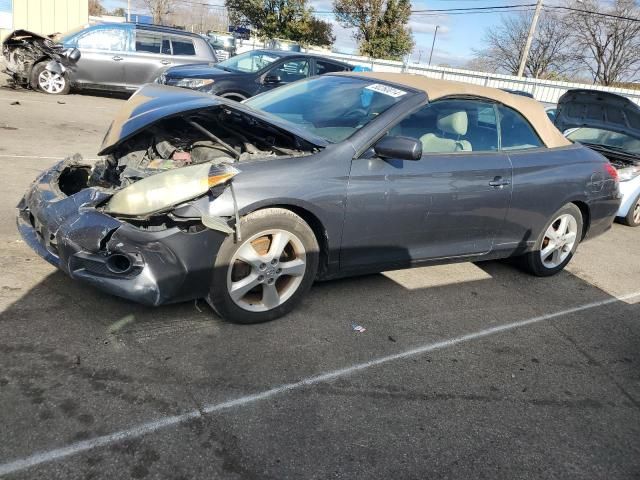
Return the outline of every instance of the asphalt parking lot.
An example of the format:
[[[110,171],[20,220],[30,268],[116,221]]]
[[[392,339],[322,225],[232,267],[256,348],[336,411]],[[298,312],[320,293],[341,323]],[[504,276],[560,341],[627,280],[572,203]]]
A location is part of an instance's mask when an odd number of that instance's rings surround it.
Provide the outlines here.
[[[317,284],[301,307],[285,318],[263,325],[241,326],[220,321],[204,302],[149,308],[111,297],[69,279],[35,255],[18,237],[14,220],[16,203],[38,172],[73,152],[93,159],[111,118],[124,100],[84,95],[57,97],[0,87],[0,161],[3,187],[0,195],[0,477],[62,479],[161,478],[177,479],[312,478],[373,479],[497,478],[628,479],[640,477],[640,230],[616,224],[607,234],[581,245],[568,270],[550,279],[533,278],[501,262],[430,267]],[[353,323],[367,328],[362,334],[353,330]]]

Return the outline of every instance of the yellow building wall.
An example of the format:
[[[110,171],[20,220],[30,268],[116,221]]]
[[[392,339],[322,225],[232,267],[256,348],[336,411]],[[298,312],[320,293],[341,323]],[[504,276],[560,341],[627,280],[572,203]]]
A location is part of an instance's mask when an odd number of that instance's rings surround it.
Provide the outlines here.
[[[4,39],[12,30],[24,29],[45,35],[53,33],[62,33],[80,26],[88,24],[88,0],[13,0],[13,29],[9,30],[0,29],[0,39]]]

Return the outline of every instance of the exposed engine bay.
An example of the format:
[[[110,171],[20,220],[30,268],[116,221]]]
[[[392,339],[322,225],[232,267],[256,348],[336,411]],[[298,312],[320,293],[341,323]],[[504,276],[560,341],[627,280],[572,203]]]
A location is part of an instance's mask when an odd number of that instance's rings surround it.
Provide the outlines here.
[[[621,169],[629,167],[634,167],[632,166],[640,167],[640,159],[632,159],[626,156],[614,155],[608,152],[607,153],[603,153],[604,155],[616,169]]]
[[[612,165],[618,170],[630,167],[640,167],[640,156],[620,149],[615,149],[612,147],[590,143],[588,143],[589,148],[595,150],[607,158]]]
[[[93,168],[86,165],[79,158],[60,174],[59,184],[61,192],[71,195],[87,187],[99,187],[118,190],[149,176],[169,170],[204,163],[219,164],[263,160],[279,157],[295,157],[309,155],[317,151],[316,147],[293,135],[246,114],[220,106],[209,109],[167,118],[150,126],[119,144],[107,155],[98,160]]]

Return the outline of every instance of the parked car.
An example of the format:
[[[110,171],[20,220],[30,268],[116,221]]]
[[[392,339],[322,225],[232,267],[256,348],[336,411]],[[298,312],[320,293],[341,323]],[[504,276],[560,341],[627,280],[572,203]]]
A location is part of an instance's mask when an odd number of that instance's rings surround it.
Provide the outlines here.
[[[214,49],[217,57],[219,61],[224,61],[231,57],[236,55],[236,40],[234,36],[229,34],[210,33],[205,36]]]
[[[143,84],[154,81],[163,69],[171,66],[197,62],[217,62],[215,52],[207,40],[199,35],[180,30],[157,26],[127,23],[103,23],[72,31],[62,36],[58,41],[63,49],[78,49],[81,54],[80,60],[64,72],[56,76],[54,82],[40,75],[52,55],[46,54],[40,58],[30,55],[30,47],[34,42],[3,52],[6,58],[19,56],[23,60],[13,63],[17,66],[12,73],[16,82],[55,95],[67,94],[72,87],[117,91],[133,91]]]
[[[322,75],[287,85],[239,103],[221,97],[158,85],[145,85],[124,106],[111,125],[100,148],[102,159],[94,166],[77,157],[65,160],[39,175],[18,205],[18,227],[26,243],[44,258],[73,277],[115,295],[152,305],[204,297],[223,318],[245,323],[267,321],[288,313],[304,296],[314,281],[430,264],[514,257],[533,275],[550,276],[565,268],[581,241],[609,230],[620,203],[616,169],[598,152],[566,139],[549,121],[540,103],[495,89],[404,74],[366,72]]]
[[[555,121],[556,126],[571,140],[579,142],[604,155],[616,169],[619,177],[622,200],[617,216],[626,225],[634,227],[640,226],[640,107],[627,98],[616,94],[595,90],[576,89],[568,91],[559,99]]]
[[[206,64],[181,66],[170,68],[163,72],[158,79],[158,83],[192,89],[240,101],[271,89],[311,76],[334,72],[351,71],[354,67],[345,63],[315,55],[296,52],[273,50],[254,50],[233,57],[215,65]]]

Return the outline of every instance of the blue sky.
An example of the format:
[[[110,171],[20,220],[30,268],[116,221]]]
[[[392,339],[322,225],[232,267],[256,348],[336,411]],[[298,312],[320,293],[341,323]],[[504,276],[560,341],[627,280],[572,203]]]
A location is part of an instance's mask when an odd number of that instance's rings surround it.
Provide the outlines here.
[[[467,14],[458,15],[422,16],[413,15],[411,22],[416,46],[412,56],[412,61],[416,61],[422,50],[421,61],[426,63],[431,47],[435,26],[440,25],[435,46],[432,63],[437,64],[445,63],[454,66],[461,66],[473,56],[472,49],[480,47],[483,34],[485,28],[500,21],[500,14],[495,13],[481,14]],[[523,3],[532,3],[532,0],[422,0],[412,2],[412,9],[444,9],[489,6],[508,5]],[[355,50],[356,44],[351,38],[351,32],[335,24],[333,32],[337,35],[336,48],[347,53],[351,53]],[[332,10],[332,0],[308,0],[317,12],[326,12]],[[126,0],[103,0],[103,5],[109,10],[120,6],[126,7]],[[334,20],[333,14],[322,14],[317,15],[325,20]],[[223,3],[223,0],[215,1],[207,0],[211,3]]]

